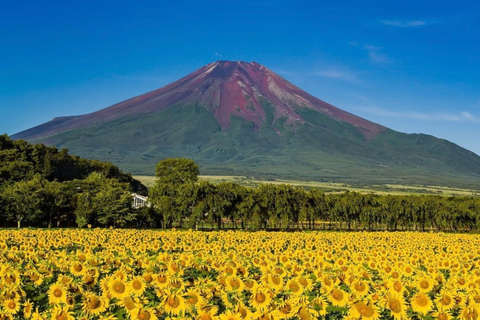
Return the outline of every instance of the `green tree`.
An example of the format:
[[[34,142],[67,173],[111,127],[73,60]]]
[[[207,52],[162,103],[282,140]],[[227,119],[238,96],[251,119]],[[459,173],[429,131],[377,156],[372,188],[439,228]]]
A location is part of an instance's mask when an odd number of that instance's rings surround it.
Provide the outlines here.
[[[6,207],[6,215],[8,219],[17,223],[17,227],[20,228],[23,222],[31,222],[38,218],[42,213],[42,207],[43,197],[42,192],[43,178],[39,175],[35,175],[32,180],[15,182],[14,184],[4,189],[4,195],[5,199],[8,199]]]
[[[128,184],[121,183],[113,179],[106,179],[100,187],[98,191],[93,198],[98,222],[105,226],[118,226],[122,227],[135,220],[136,215],[132,208],[132,196]]]
[[[174,222],[182,223],[184,217],[191,215],[191,208],[193,204],[188,205],[185,203],[186,189],[189,185],[195,184],[198,180],[199,169],[197,164],[192,159],[176,158],[169,158],[159,162],[156,167],[156,175],[157,179],[155,184],[150,190],[149,194],[151,203],[161,212],[163,221],[163,226],[168,227],[172,227]],[[199,194],[192,191],[189,195],[192,197]]]
[[[76,198],[75,217],[78,227],[83,227],[89,224],[100,224],[105,226],[109,225],[118,226],[124,226],[135,219],[135,214],[131,206],[132,200],[131,192],[127,183],[122,183],[115,179],[109,179],[100,173],[92,173],[83,181],[77,187],[79,191]]]
[[[198,165],[191,159],[181,158],[169,158],[159,162],[156,166],[156,171],[157,183],[175,185],[180,185],[190,183],[194,183],[198,181],[199,169]]]
[[[233,223],[233,227],[236,228],[236,224],[240,217],[241,212],[240,209],[240,205],[243,200],[245,193],[245,187],[230,182],[220,183],[216,185],[216,191],[219,197],[224,200],[217,204],[221,215],[225,218],[229,219]]]

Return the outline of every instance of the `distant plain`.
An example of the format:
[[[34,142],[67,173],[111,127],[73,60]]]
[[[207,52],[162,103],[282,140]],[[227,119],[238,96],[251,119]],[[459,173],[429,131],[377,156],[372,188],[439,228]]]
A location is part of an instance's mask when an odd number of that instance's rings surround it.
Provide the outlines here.
[[[220,175],[200,175],[199,179],[214,183],[229,182],[236,183],[245,186],[256,186],[261,183],[284,184],[307,188],[316,188],[328,193],[343,192],[348,190],[363,193],[386,194],[400,195],[407,194],[427,194],[449,196],[472,196],[476,197],[480,196],[480,190],[439,186],[406,185],[394,184],[382,184],[360,187],[344,183],[326,182],[311,181],[291,180],[278,179],[266,180],[262,180],[251,177],[242,176]],[[135,175],[134,178],[139,180],[150,189],[155,183],[157,177],[144,175]]]

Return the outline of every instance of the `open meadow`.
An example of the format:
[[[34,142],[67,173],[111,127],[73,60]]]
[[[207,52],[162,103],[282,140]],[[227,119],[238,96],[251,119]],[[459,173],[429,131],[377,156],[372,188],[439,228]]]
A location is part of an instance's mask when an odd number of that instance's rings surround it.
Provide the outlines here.
[[[353,233],[319,232],[218,232],[89,229],[42,230],[38,229],[0,230],[0,319],[7,319],[220,319],[437,319],[478,319],[480,312],[480,239],[477,235],[403,232],[357,232]]]
[[[289,180],[280,179],[268,180],[262,180],[241,176],[204,175],[200,175],[198,179],[213,183],[230,182],[245,186],[250,186],[254,187],[261,183],[280,184],[286,184],[298,187],[309,188],[315,188],[328,193],[335,192],[343,192],[347,190],[364,193],[401,195],[422,194],[427,194],[449,196],[480,196],[480,190],[440,186],[405,185],[395,184],[372,185],[366,186],[355,186],[344,183],[323,182],[315,181]],[[154,186],[156,178],[155,176],[136,175],[134,178],[142,182],[145,186],[150,187]]]

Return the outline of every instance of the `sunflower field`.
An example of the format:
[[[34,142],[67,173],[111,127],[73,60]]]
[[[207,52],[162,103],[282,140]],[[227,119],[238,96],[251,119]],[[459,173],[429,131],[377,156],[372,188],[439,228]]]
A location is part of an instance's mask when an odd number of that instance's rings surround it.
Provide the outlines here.
[[[131,319],[135,320],[178,319],[224,320],[257,319],[455,319],[469,320],[480,319],[480,237],[473,235],[404,232],[400,233],[380,232],[335,233],[331,232],[292,233],[274,232],[217,232],[87,229],[43,230],[0,230],[0,319]]]

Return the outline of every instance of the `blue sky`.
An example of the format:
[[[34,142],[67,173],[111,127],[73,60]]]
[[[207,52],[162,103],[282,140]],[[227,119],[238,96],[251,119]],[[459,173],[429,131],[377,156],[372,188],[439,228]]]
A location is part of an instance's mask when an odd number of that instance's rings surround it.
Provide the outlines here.
[[[214,60],[233,60],[258,61],[313,95],[338,107],[401,132],[431,134],[451,141],[480,154],[480,6],[477,1],[339,1],[251,0],[193,1],[22,1],[3,2],[0,12],[0,132],[12,134],[45,122],[55,117],[88,113],[165,85]]]

